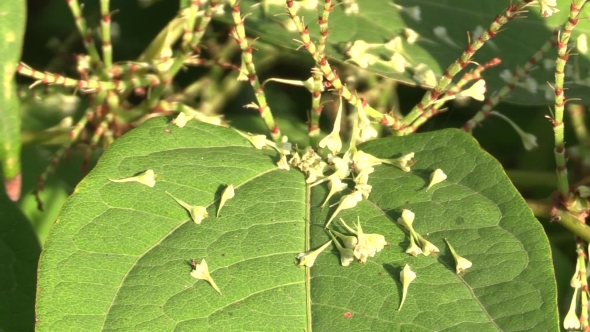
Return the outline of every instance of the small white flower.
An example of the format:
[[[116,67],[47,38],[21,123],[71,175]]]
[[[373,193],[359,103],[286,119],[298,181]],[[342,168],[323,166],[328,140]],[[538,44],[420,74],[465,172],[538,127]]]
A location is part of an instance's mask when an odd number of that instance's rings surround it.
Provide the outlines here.
[[[426,190],[427,191],[433,186],[447,179],[447,175],[440,169],[436,169],[430,176],[430,183]]]
[[[578,292],[579,288],[575,288],[574,291],[571,302],[569,310],[564,319],[563,325],[566,330],[579,330],[581,327],[580,320],[576,314],[576,305],[578,298]]]
[[[175,197],[171,194],[168,192],[165,193],[169,195],[169,196],[173,198],[176,202],[189,212],[190,215],[192,220],[197,224],[201,223],[203,219],[205,219],[209,217],[209,215],[205,207],[201,206],[192,205],[185,202]]]
[[[223,192],[221,196],[221,197],[218,210],[217,212],[217,216],[218,218],[222,207],[224,206],[227,201],[235,196],[235,193],[234,186],[231,184],[226,187],[226,188]]]
[[[337,154],[342,148],[342,142],[340,138],[340,125],[342,113],[343,103],[341,98],[338,111],[334,123],[333,129],[331,133],[319,142],[319,146],[323,148],[327,147],[333,154]]]
[[[359,191],[354,191],[350,194],[346,195],[341,198],[336,209],[328,221],[325,227],[326,228],[329,226],[333,219],[337,216],[339,212],[346,209],[350,209],[356,206],[358,202],[362,201],[362,193]]]
[[[193,277],[200,280],[206,280],[221,296],[222,294],[220,290],[210,275],[207,262],[203,259],[200,264],[195,264],[193,269],[190,274]]]
[[[421,249],[416,243],[414,238],[410,233],[410,244],[408,248],[407,248],[405,252],[415,257],[423,253]]]
[[[342,183],[340,179],[337,177],[330,177],[330,181],[328,182],[328,186],[330,190],[324,202],[321,206],[323,208],[327,203],[332,196],[337,193],[343,190],[348,188],[348,186],[346,183]]]
[[[419,34],[415,31],[409,28],[405,28],[403,31],[407,41],[410,44],[414,44],[418,39],[419,38]]]
[[[468,260],[463,257],[459,256],[446,238],[445,239],[453,257],[454,257],[456,264],[456,273],[459,274],[464,272],[468,269],[472,267],[472,262]]]
[[[465,97],[470,97],[476,100],[481,101],[485,100],[486,85],[485,80],[481,79],[477,81],[470,87],[470,88],[461,92],[460,91],[460,96]]]
[[[428,256],[431,254],[436,254],[440,252],[440,250],[433,244],[420,235],[416,233],[414,233],[422,248],[424,256]]]
[[[405,72],[407,62],[405,58],[401,53],[395,52],[394,52],[389,61],[389,63],[393,70],[399,73],[401,73]]]
[[[401,217],[404,223],[411,226],[413,224],[415,217],[415,213],[408,209],[404,209],[403,208]]]
[[[544,18],[549,17],[558,12],[559,12],[559,9],[555,8],[557,7],[557,0],[536,0],[536,2],[540,5],[541,11],[541,16],[546,17]]]
[[[279,169],[290,170],[290,166],[285,155],[283,154],[281,154],[281,156],[278,162],[277,161],[277,165]]]
[[[180,128],[183,128],[189,120],[193,119],[195,117],[191,115],[187,115],[183,112],[180,112],[175,119],[172,120],[172,123]]]
[[[340,253],[341,265],[344,266],[348,266],[353,262],[354,258],[354,253],[352,249],[350,248],[343,247],[339,242],[334,236],[331,230],[328,230],[329,235],[332,237],[333,241],[337,248]]]
[[[314,265],[315,261],[321,252],[331,243],[332,243],[332,239],[323,245],[319,248],[318,249],[305,252],[301,253],[296,256],[297,260],[299,261],[298,264],[299,267],[304,266],[311,267]]]
[[[415,280],[417,276],[415,272],[413,272],[408,264],[406,264],[400,273],[400,277],[402,284],[402,298],[399,306],[398,311],[400,311],[405,301],[405,300],[410,283],[414,281]]]
[[[155,178],[155,174],[153,170],[149,169],[142,173],[136,176],[120,179],[108,179],[112,182],[122,183],[125,182],[137,182],[145,185],[149,187],[154,187],[156,182]]]
[[[521,139],[526,150],[529,151],[538,147],[537,140],[536,136],[532,134],[524,132],[518,125],[508,118],[500,113],[496,111],[491,111],[489,115],[494,115],[508,122],[519,135]]]
[[[585,33],[581,33],[577,38],[576,42],[578,51],[583,54],[587,54],[588,52],[588,41],[587,36]],[[555,63],[554,60],[553,63]]]

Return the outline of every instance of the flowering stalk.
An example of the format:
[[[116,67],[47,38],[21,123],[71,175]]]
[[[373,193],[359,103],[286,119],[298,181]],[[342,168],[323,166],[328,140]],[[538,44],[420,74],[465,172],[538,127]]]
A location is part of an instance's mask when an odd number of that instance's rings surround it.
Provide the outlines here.
[[[188,48],[194,51],[197,50],[198,45],[202,39],[205,32],[206,27],[210,22],[214,11],[221,1],[218,0],[211,0],[207,2],[204,13],[202,18],[195,23],[194,24],[194,31],[191,38]],[[188,49],[185,48],[184,51],[188,53]],[[190,6],[195,7],[195,3]],[[199,3],[199,1],[191,1],[194,2]]]
[[[111,29],[110,25],[111,21],[111,15],[109,10],[109,6],[110,0],[100,0],[101,22],[101,26],[102,48],[104,68],[107,72],[111,70],[112,66],[112,54],[111,33]]]
[[[310,145],[316,149],[318,145],[318,139],[320,132],[319,125],[319,121],[323,108],[321,101],[321,93],[324,89],[322,80],[323,78],[322,73],[317,66],[312,72],[313,85],[311,114],[310,118],[309,129]],[[333,8],[330,0],[326,0],[321,14],[318,18],[318,22],[320,27],[320,39],[318,43],[318,54],[325,54],[325,47],[328,35],[329,34],[328,23],[329,16]]]
[[[94,43],[91,30],[87,26],[85,18],[83,17],[81,8],[78,0],[66,0],[69,6],[73,16],[75,20],[76,25],[82,37],[83,43],[91,59],[92,65],[95,69],[99,65],[101,61],[99,56],[98,51]],[[101,8],[102,8],[104,0],[101,0]]]
[[[581,328],[585,330],[589,327],[588,314],[588,283],[587,279],[586,254],[584,248],[584,242],[580,239],[576,239],[577,264],[579,264],[579,269],[577,278],[581,284],[581,311],[579,320],[581,325]]]
[[[456,84],[445,93],[446,97],[450,97],[455,96],[461,92],[467,83],[481,79],[481,75],[484,70],[491,67],[499,65],[502,61],[499,58],[495,58],[483,65],[479,65],[474,69],[464,74]],[[439,103],[436,103],[425,112],[410,125],[401,131],[399,135],[407,135],[416,132],[419,127],[432,117],[442,112],[440,108],[444,105],[444,101]]]
[[[452,64],[447,68],[435,87],[427,92],[422,99],[411,111],[397,126],[393,126],[393,129],[401,129],[407,127],[416,120],[437,100],[445,93],[454,76],[469,64],[475,52],[483,46],[485,42],[495,36],[506,23],[522,14],[525,6],[534,0],[523,0],[509,5],[507,9],[500,15],[496,17],[488,29],[484,31],[481,35],[470,44],[468,44],[462,55]]]
[[[181,44],[181,48],[186,55],[191,51],[190,49],[191,41],[194,35],[195,24],[197,20],[197,16],[201,5],[201,0],[190,0],[190,4],[183,10],[186,16],[186,19],[184,23],[184,30]]]
[[[325,55],[319,52],[315,45],[311,40],[308,28],[303,24],[302,19],[298,16],[292,0],[286,0],[288,14],[297,28],[301,38],[300,42],[312,56],[316,63],[316,68],[313,70],[318,70],[330,83],[333,88],[337,91],[339,95],[348,101],[353,106],[358,107],[361,100],[344,85],[337,74],[332,69]],[[377,110],[367,105],[363,105],[365,112],[372,118],[381,121],[384,125],[393,126],[397,123],[397,119],[390,117],[386,117]],[[327,20],[325,23],[327,29]]]
[[[57,84],[66,87],[78,88],[84,91],[92,91],[117,90],[122,91],[144,86],[156,86],[160,84],[160,79],[155,75],[148,75],[127,80],[119,80],[107,81],[87,79],[81,80],[70,78],[53,73],[36,71],[22,62],[17,66],[17,72],[22,75],[31,77],[38,80],[32,85],[41,84]]]
[[[561,32],[557,46],[558,54],[556,61],[555,78],[555,104],[554,117],[552,120],[554,132],[555,146],[554,152],[556,163],[556,171],[558,179],[558,190],[561,200],[567,206],[571,198],[569,191],[569,184],[567,176],[567,172],[565,156],[564,127],[563,118],[565,102],[564,85],[564,72],[566,63],[569,57],[569,53],[567,47],[572,32],[578,22],[578,17],[583,5],[586,3],[586,0],[574,0],[571,4],[569,16]]]
[[[268,128],[274,140],[277,141],[281,136],[281,132],[276,124],[271,111],[268,105],[264,91],[258,79],[252,57],[252,48],[251,44],[247,42],[244,25],[244,20],[241,16],[240,9],[237,0],[230,0],[228,4],[233,7],[232,16],[235,26],[231,34],[238,44],[241,50],[242,68],[248,72],[244,73],[252,86],[258,103],[257,107],[260,114]]]
[[[517,83],[528,76],[528,75],[533,68],[551,48],[557,45],[557,38],[559,30],[555,29],[552,36],[522,67],[517,67],[515,71],[512,74],[508,83],[490,97],[486,99],[485,103],[481,110],[477,113],[476,113],[472,119],[468,120],[462,128],[465,131],[471,133],[474,128],[489,117],[490,113],[496,105],[497,105],[515,88]]]
[[[59,162],[69,151],[73,142],[77,140],[88,122],[88,116],[83,116],[72,128],[69,134],[69,142],[61,146],[53,155],[48,166],[45,169],[42,174],[38,176],[37,181],[37,185],[33,192],[35,196],[39,210],[43,212],[43,202],[40,196],[40,192],[44,189],[44,185],[49,175],[54,172]]]
[[[587,128],[585,124],[585,107],[582,105],[569,103],[566,108],[568,112],[572,122],[572,126],[575,132],[578,143],[576,158],[578,158],[584,172],[585,173],[589,166],[587,161],[587,157],[590,151],[590,136]],[[573,158],[572,154],[569,155]]]

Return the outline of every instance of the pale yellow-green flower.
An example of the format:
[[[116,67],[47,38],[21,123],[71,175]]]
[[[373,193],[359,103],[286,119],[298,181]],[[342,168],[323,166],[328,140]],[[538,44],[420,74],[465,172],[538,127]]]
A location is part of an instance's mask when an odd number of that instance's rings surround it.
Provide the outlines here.
[[[574,291],[568,312],[564,318],[563,325],[566,330],[579,330],[581,327],[580,320],[577,315],[576,312],[579,288],[575,288]]]
[[[415,280],[417,276],[415,272],[413,272],[408,264],[406,264],[400,273],[400,277],[402,284],[402,297],[398,310],[399,311],[401,310],[406,298],[408,290],[410,283],[414,281]]]
[[[340,253],[340,258],[342,267],[343,266],[349,266],[352,262],[354,259],[354,253],[352,249],[345,247],[343,247],[335,237],[331,230],[328,230],[329,235],[332,237],[333,241]]]
[[[410,234],[410,244],[408,248],[407,248],[405,252],[415,257],[423,253],[421,249],[416,243],[414,238],[412,234]]]
[[[195,264],[194,268],[191,272],[190,275],[195,278],[201,280],[205,280],[221,295],[223,294],[222,293],[210,275],[208,268],[207,262],[203,258],[200,264]]]
[[[356,206],[358,202],[362,201],[362,192],[358,191],[353,191],[351,194],[345,195],[341,198],[336,209],[328,221],[325,227],[326,228],[327,228],[335,217],[343,210],[352,208]]]
[[[156,182],[155,178],[155,174],[153,170],[149,169],[144,172],[136,176],[120,179],[108,179],[112,182],[122,183],[125,182],[137,182],[145,185],[149,187],[154,187]]]
[[[455,261],[456,265],[456,273],[458,274],[466,272],[467,270],[468,269],[472,267],[472,262],[457,254],[457,253],[451,245],[449,241],[445,237],[445,241],[446,241],[448,246]]]
[[[430,183],[426,190],[427,191],[433,186],[447,179],[447,175],[440,169],[436,169],[430,176]]]
[[[173,198],[176,202],[188,211],[190,215],[192,220],[197,224],[201,224],[202,220],[209,217],[209,215],[205,207],[201,206],[197,206],[189,204],[175,197],[171,194],[167,192],[165,193],[169,195],[169,196]]]
[[[297,260],[299,261],[298,264],[299,267],[304,266],[311,267],[314,265],[315,261],[321,252],[331,243],[332,243],[332,240],[330,240],[320,247],[320,248],[313,250],[301,253],[296,256]]]
[[[337,193],[349,187],[346,183],[342,183],[340,179],[337,177],[330,177],[330,179],[328,183],[328,186],[330,190],[324,202],[321,207],[323,208],[327,203],[332,196]]]
[[[235,195],[234,186],[231,184],[226,187],[226,188],[223,192],[221,196],[221,197],[217,213],[217,217],[219,217],[219,214],[222,208],[228,200],[234,197]]]

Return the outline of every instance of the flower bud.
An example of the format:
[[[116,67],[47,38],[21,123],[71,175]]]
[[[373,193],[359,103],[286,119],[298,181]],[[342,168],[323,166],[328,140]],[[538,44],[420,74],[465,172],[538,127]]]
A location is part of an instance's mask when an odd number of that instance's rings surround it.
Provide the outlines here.
[[[222,294],[220,290],[210,275],[208,268],[208,266],[204,258],[201,262],[200,264],[195,264],[194,266],[194,270],[191,271],[190,275],[195,278],[201,280],[206,280],[221,296]]]

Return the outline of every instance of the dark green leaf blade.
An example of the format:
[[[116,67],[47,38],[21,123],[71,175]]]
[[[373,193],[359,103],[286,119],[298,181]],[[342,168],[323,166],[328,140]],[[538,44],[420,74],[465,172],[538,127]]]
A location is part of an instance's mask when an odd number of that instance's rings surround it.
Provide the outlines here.
[[[0,299],[2,299],[0,307],[0,331],[33,331],[35,326],[35,315],[34,308],[38,258],[41,250],[37,237],[29,222],[19,209],[17,205],[6,197],[4,193],[0,191]]]
[[[38,331],[75,330],[93,331],[106,330],[203,330],[221,328],[229,322],[246,330],[267,326],[285,330],[296,330],[306,327],[304,270],[295,267],[295,256],[304,245],[305,189],[302,173],[277,169],[273,155],[266,152],[259,153],[244,139],[232,130],[200,124],[179,129],[160,119],[150,122],[120,139],[104,154],[99,163],[79,186],[64,208],[48,239],[40,268],[38,314],[40,319]],[[203,257],[207,260],[211,274],[223,293],[222,297],[204,281],[191,278],[189,261],[194,258],[198,263]],[[131,176],[152,167],[159,176],[153,189],[138,183],[113,183],[108,180]],[[196,226],[187,213],[165,191],[190,204],[206,206],[211,217]],[[236,196],[225,204],[218,219],[214,218],[220,191],[227,183],[236,185]],[[268,314],[267,307],[275,308],[275,314]]]

